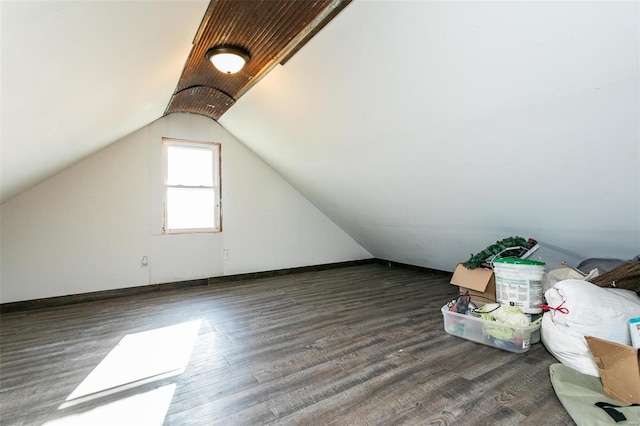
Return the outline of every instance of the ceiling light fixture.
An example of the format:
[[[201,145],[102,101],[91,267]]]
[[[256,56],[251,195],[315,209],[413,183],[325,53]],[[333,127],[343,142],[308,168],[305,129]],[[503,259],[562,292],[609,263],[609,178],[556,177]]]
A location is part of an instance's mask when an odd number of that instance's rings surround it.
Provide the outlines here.
[[[208,50],[206,54],[207,59],[211,61],[214,66],[220,71],[227,74],[232,74],[241,70],[250,58],[250,56],[248,52],[241,48],[230,46],[217,46]]]

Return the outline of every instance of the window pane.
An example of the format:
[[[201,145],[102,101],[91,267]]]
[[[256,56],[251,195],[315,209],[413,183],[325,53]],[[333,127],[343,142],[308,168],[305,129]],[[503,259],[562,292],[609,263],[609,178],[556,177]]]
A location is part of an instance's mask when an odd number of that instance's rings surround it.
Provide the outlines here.
[[[208,148],[169,146],[167,149],[167,184],[172,185],[201,186],[213,186],[214,182],[213,177],[213,159],[212,150]]]
[[[176,188],[167,188],[167,200],[166,211],[167,229],[184,229],[207,228],[215,228],[215,201],[214,190],[210,189]]]

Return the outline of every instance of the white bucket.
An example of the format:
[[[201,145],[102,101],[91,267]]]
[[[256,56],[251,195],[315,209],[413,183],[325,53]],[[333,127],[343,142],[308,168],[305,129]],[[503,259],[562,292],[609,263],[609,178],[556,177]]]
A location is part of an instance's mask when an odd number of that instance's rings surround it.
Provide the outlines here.
[[[497,302],[505,305],[520,307],[524,313],[534,314],[543,312],[539,305],[543,302],[542,282],[545,268],[545,263],[536,261],[514,258],[505,258],[503,259],[495,259],[493,263],[496,285],[496,292]]]

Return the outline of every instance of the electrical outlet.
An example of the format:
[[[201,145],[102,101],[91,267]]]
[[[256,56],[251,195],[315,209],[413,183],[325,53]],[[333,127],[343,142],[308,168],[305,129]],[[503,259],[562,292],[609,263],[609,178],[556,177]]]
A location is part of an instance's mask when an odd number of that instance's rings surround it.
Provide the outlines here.
[[[223,260],[230,260],[230,249],[224,249],[223,252]]]

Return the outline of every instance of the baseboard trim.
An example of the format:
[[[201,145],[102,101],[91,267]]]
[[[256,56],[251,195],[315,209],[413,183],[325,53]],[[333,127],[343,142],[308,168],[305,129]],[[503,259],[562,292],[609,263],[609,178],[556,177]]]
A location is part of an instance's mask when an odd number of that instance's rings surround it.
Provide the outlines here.
[[[289,268],[240,274],[215,277],[208,278],[208,283],[209,285],[255,279],[260,278],[273,277],[308,272],[312,272],[368,264],[377,262],[376,258],[365,259],[324,264]]]
[[[215,277],[158,284],[154,284],[110,290],[82,293],[78,294],[4,303],[0,303],[0,313],[5,313],[30,310],[42,308],[47,308],[119,297],[129,296],[191,287],[211,285],[248,280],[259,278],[270,277],[340,268],[381,262],[386,263],[389,262],[374,258],[366,259],[283,269],[259,272]]]
[[[416,270],[434,275],[440,275],[447,276],[445,275],[451,276],[452,272],[445,271],[431,268],[399,262],[377,258],[376,257],[375,262],[386,265],[389,267],[398,267]]]
[[[207,285],[207,279],[200,279],[175,283],[157,284],[123,288],[110,290],[106,290],[68,295],[5,303],[0,304],[0,313],[5,313],[37,309],[42,308],[48,308],[79,303],[143,294],[164,290],[201,285]]]

